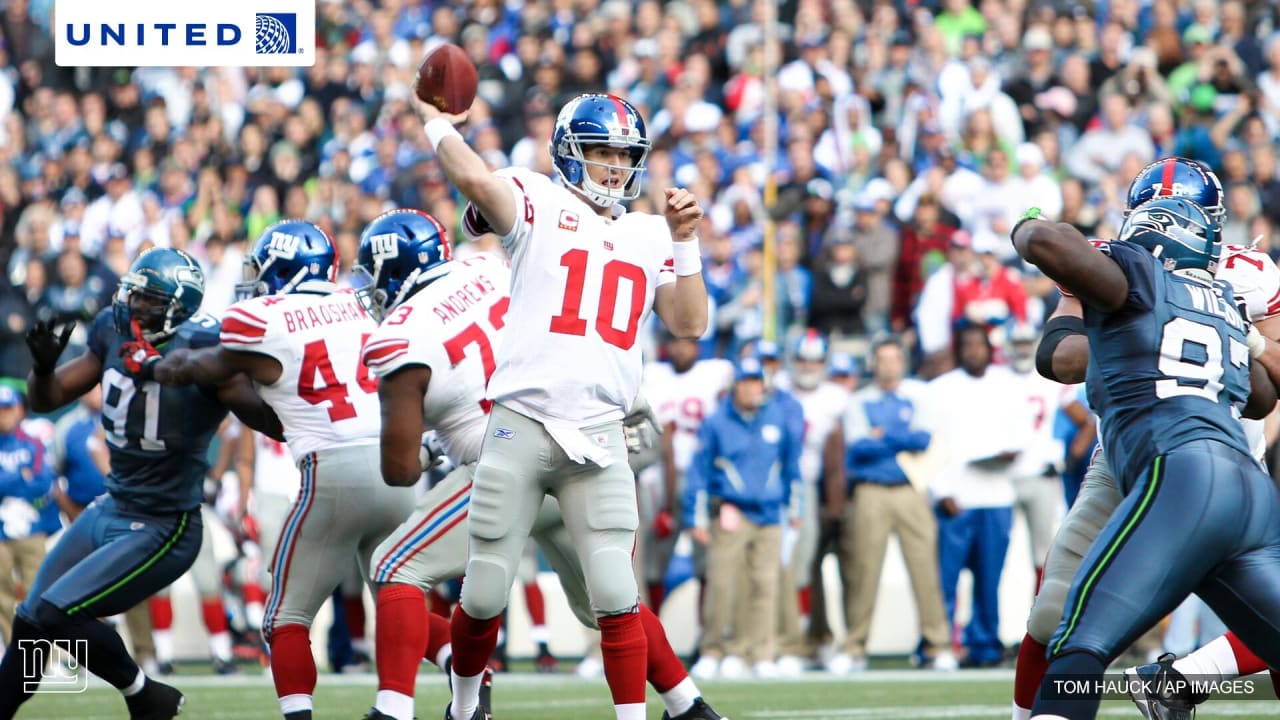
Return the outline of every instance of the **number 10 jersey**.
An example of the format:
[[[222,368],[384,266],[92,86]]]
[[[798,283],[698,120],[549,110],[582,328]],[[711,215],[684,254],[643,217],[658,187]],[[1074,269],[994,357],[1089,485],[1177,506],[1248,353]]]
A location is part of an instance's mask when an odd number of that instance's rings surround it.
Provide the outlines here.
[[[223,318],[220,338],[223,348],[234,351],[259,353],[273,358],[281,364],[282,373],[274,384],[257,386],[259,394],[278,416],[295,463],[316,450],[377,443],[381,430],[376,378],[361,361],[362,347],[377,326],[360,306],[352,291],[333,288],[333,292],[299,292],[246,299],[230,307]]]

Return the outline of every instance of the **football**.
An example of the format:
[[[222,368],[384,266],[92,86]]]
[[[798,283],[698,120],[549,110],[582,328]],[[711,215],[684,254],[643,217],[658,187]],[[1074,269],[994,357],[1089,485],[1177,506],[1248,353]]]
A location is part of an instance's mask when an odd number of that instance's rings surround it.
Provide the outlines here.
[[[478,81],[477,70],[463,49],[453,44],[442,44],[428,53],[419,67],[414,90],[418,98],[448,114],[459,114],[469,109],[476,96]]]

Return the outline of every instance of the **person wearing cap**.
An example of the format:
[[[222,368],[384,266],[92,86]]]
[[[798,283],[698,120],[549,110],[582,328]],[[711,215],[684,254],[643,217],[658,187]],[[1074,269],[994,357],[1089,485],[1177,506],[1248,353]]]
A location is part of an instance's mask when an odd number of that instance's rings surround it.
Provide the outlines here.
[[[865,333],[864,308],[868,300],[868,277],[860,265],[855,233],[861,231],[868,233],[875,229],[866,226],[874,222],[873,211],[858,212],[857,225],[853,232],[843,228],[834,228],[828,233],[827,246],[813,276],[809,318],[809,325],[825,336],[854,336]]]
[[[1197,84],[1202,68],[1208,76],[1207,64],[1213,47],[1212,33],[1204,26],[1197,24],[1191,24],[1182,33],[1182,45],[1185,50],[1185,61],[1176,68],[1169,72],[1167,79],[1167,85],[1175,100],[1179,105],[1186,104],[1190,99],[1191,89]]]
[[[58,509],[50,494],[54,476],[47,461],[45,443],[25,431],[20,425],[26,415],[23,394],[8,385],[0,385],[0,630],[6,643],[11,637],[18,587],[29,588],[33,586],[36,574],[45,556],[46,538],[60,528]]]
[[[1108,174],[1116,171],[1125,157],[1134,153],[1144,165],[1154,159],[1154,147],[1149,131],[1131,122],[1133,111],[1130,100],[1124,95],[1118,93],[1102,97],[1102,126],[1086,131],[1066,158],[1068,173],[1096,186]]]
[[[91,256],[99,253],[111,232],[123,232],[128,238],[141,231],[146,219],[139,194],[133,190],[129,171],[123,163],[115,162],[108,167],[103,181],[106,192],[88,205],[85,209],[81,225],[81,250]]]
[[[919,346],[926,358],[919,371],[924,378],[932,378],[950,368],[952,336],[957,289],[973,282],[978,273],[978,261],[975,255],[974,238],[967,230],[959,230],[950,236],[945,262],[928,276],[913,312]]]
[[[777,634],[776,622],[783,523],[798,528],[803,501],[799,464],[801,444],[793,437],[787,408],[767,393],[763,363],[751,355],[738,361],[729,397],[703,422],[698,435],[698,446],[688,471],[683,499],[683,519],[695,541],[707,546],[707,578],[701,658],[694,668],[694,676],[744,677],[749,660],[757,677],[776,677]],[[748,590],[739,593],[739,581],[745,573]],[[744,613],[736,614],[737,602],[746,602]]]
[[[956,660],[950,651],[950,635],[940,588],[936,523],[927,498],[911,481],[898,460],[902,453],[917,454],[928,449],[932,436],[918,424],[917,407],[925,388],[919,381],[907,378],[907,360],[901,341],[891,337],[876,343],[872,351],[873,383],[853,394],[841,419],[848,484],[827,485],[828,505],[843,510],[840,542],[848,633],[842,648],[827,664],[827,669],[838,675],[867,669],[866,650],[888,539],[897,536],[911,580],[923,641],[924,660],[936,669],[948,670],[956,668]]]
[[[1027,28],[1022,40],[1024,65],[1021,71],[1003,84],[1003,91],[1017,103],[1027,138],[1033,137],[1042,128],[1040,113],[1034,102],[1037,95],[1060,83],[1053,56],[1053,39],[1048,28],[1043,25],[1033,25]]]
[[[850,353],[841,351],[833,351],[829,359],[828,376],[831,381],[843,388],[848,392],[852,393],[858,388],[860,376],[859,363]]]

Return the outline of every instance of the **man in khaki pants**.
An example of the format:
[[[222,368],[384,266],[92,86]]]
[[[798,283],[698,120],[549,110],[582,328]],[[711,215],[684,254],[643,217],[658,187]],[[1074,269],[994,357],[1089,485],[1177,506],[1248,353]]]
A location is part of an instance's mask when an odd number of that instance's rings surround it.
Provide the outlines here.
[[[896,533],[909,572],[918,610],[926,662],[936,669],[955,670],[957,662],[950,649],[949,629],[940,588],[936,523],[925,495],[913,486],[896,458],[900,452],[919,453],[929,448],[930,434],[915,427],[915,401],[922,386],[918,382],[904,379],[906,364],[903,349],[895,339],[878,342],[873,351],[874,383],[853,395],[843,421],[847,448],[848,477],[853,487],[846,504],[842,536],[848,634],[844,649],[827,663],[830,671],[841,674],[866,669],[866,645],[889,536]],[[827,488],[839,494],[848,490]]]
[[[781,522],[798,528],[802,504],[799,463],[804,424],[796,422],[797,406],[766,399],[763,371],[759,359],[751,357],[739,361],[730,397],[700,426],[699,443],[686,477],[684,521],[696,541],[708,545],[707,578],[701,658],[693,670],[695,676],[739,677],[746,674],[746,660],[752,661],[754,673],[760,677],[776,677],[776,620],[781,558]],[[745,624],[734,629],[735,603],[741,597],[748,603]],[[737,592],[739,576],[746,571],[748,588],[745,596]]]

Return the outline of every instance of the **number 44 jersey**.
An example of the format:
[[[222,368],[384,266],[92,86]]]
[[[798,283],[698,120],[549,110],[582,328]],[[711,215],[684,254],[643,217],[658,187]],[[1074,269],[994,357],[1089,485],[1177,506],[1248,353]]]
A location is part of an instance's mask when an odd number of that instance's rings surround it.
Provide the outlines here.
[[[461,261],[452,262],[450,272],[429,284],[390,312],[365,346],[364,363],[381,378],[406,367],[423,366],[432,370],[423,406],[424,426],[437,432],[451,461],[460,465],[479,460],[490,404],[485,398],[486,385],[495,368],[496,352],[507,324],[510,272],[505,260],[489,253],[479,253]]]
[[[1100,417],[1100,432],[1110,462],[1125,491],[1156,457],[1194,440],[1208,439],[1227,444],[1246,455],[1250,453],[1239,418],[1250,391],[1249,369],[1250,363],[1245,327],[1229,284],[1219,280],[1210,286],[1167,272],[1150,252],[1129,242],[1112,242],[1099,247],[1124,271],[1130,291],[1122,308],[1107,314],[1085,307],[1085,325],[1091,353],[1087,376],[1088,401]]]
[[[351,290],[337,290],[323,293],[303,292],[258,297],[240,301],[228,309],[221,323],[221,345],[231,351],[259,353],[276,359],[283,369],[275,384],[257,386],[260,395],[279,417],[295,463],[310,453],[324,449],[377,443],[380,433],[380,406],[377,394],[377,380],[361,361],[362,347],[376,328],[375,322],[362,309]]]

